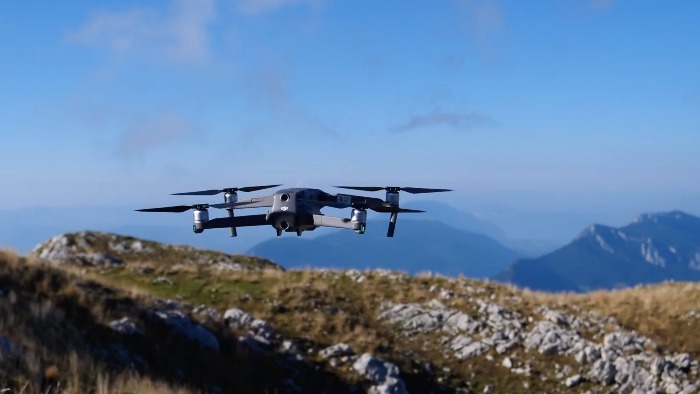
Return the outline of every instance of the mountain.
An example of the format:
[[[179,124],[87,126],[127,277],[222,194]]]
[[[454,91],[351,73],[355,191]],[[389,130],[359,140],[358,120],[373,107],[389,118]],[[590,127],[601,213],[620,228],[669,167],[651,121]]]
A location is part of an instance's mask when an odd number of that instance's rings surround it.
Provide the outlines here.
[[[215,261],[227,257],[191,248],[160,244],[117,234],[79,232],[57,236],[36,247],[33,255],[22,257],[0,249],[0,392],[45,393],[393,393],[529,393],[533,392],[602,393],[658,392],[690,394],[700,390],[700,284],[671,283],[591,294],[553,294],[530,292],[488,281],[423,274],[415,276],[388,270],[286,270],[267,264],[225,270]],[[102,263],[86,264],[86,256],[97,254],[112,256]],[[240,255],[247,262],[261,261]]]
[[[495,239],[500,240],[505,238],[504,232],[497,226],[490,222],[486,221],[471,213],[461,210],[450,205],[435,201],[424,200],[422,201],[409,202],[405,204],[405,208],[422,210],[427,211],[411,219],[414,220],[430,220],[442,222],[453,228],[470,232],[483,234]]]
[[[667,280],[686,281],[700,281],[700,218],[678,211],[668,213],[646,214],[638,216],[633,223],[620,228],[595,224],[584,230],[580,235],[567,245],[539,258],[518,260],[495,278],[532,289],[555,291],[585,291],[633,286],[638,284],[657,283]]]
[[[311,239],[286,236],[265,241],[248,250],[249,254],[265,257],[277,262],[286,267],[300,267],[304,266],[346,268],[383,268],[410,272],[431,271],[453,276],[461,274],[471,277],[485,278],[503,270],[507,264],[519,257],[517,253],[505,247],[495,240],[487,236],[453,228],[441,222],[422,220],[405,220],[400,217],[394,238],[386,237],[387,222],[369,221],[367,227],[367,232],[363,235],[358,235],[346,230],[337,231]]]

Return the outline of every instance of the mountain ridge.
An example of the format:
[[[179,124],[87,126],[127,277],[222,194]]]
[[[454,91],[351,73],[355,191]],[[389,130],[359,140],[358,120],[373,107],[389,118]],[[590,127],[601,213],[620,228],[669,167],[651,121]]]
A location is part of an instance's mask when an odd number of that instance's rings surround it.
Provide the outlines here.
[[[382,268],[416,273],[422,271],[431,271],[454,276],[462,274],[468,276],[486,278],[498,272],[519,256],[517,252],[510,250],[494,239],[488,236],[454,228],[440,221],[403,219],[398,222],[395,238],[387,238],[385,234],[386,222],[369,221],[365,235],[356,235],[343,230],[309,239],[301,239],[285,237],[275,238],[263,242],[248,250],[249,254],[262,256],[278,262],[288,267],[300,267],[304,266],[346,268]],[[464,254],[465,249],[470,251]]]
[[[618,228],[595,223],[582,231],[568,244],[539,258],[518,260],[503,272],[495,276],[496,279],[539,290],[558,290],[585,291],[632,286],[637,284],[656,283],[666,280],[700,280],[700,218],[678,210],[669,212],[639,214],[633,222]],[[536,274],[529,275],[527,270],[536,270],[539,276],[548,275],[559,279],[563,285],[538,279]]]

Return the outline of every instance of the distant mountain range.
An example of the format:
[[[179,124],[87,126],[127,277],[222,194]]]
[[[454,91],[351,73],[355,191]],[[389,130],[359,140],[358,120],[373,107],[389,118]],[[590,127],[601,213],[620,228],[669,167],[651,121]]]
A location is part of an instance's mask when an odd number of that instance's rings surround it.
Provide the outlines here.
[[[246,253],[268,258],[287,268],[308,266],[315,267],[353,268],[384,268],[408,272],[414,274],[421,271],[431,271],[454,276],[461,274],[471,277],[480,278],[489,277],[501,271],[520,255],[488,236],[454,228],[438,221],[420,220],[407,220],[400,218],[394,238],[386,238],[387,222],[369,221],[366,234],[358,235],[342,230],[310,239],[286,236],[265,241],[252,248]]]
[[[518,260],[494,278],[498,280],[537,290],[558,291],[588,291],[598,289],[607,289],[672,280],[700,281],[700,218],[678,211],[668,213],[646,214],[638,216],[633,223],[620,228],[615,228],[598,224],[590,226],[569,244],[539,258]]]

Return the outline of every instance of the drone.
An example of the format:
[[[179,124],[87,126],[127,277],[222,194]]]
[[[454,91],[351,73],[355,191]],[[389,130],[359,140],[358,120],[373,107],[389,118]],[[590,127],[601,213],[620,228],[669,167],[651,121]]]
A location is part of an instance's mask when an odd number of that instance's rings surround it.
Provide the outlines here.
[[[453,191],[449,189],[437,189],[410,187],[333,186],[337,188],[372,192],[386,190],[385,200],[378,198],[338,193],[334,194],[327,193],[319,189],[307,188],[294,188],[280,189],[273,194],[238,200],[238,192],[252,192],[282,186],[280,185],[264,185],[260,186],[233,187],[171,194],[173,195],[206,196],[224,193],[224,203],[184,205],[142,209],[138,212],[168,212],[179,213],[194,209],[193,232],[200,233],[207,229],[229,228],[231,237],[237,237],[237,228],[244,227],[269,225],[276,229],[277,236],[281,236],[283,232],[296,232],[299,237],[305,231],[312,231],[319,227],[328,227],[354,230],[358,234],[365,234],[368,209],[377,212],[391,214],[386,237],[394,237],[398,213],[420,213],[425,211],[401,208],[399,204],[399,191],[415,194]],[[350,218],[337,217],[324,215],[320,210],[325,207],[340,208],[352,208]],[[267,213],[242,216],[233,215],[235,210],[257,208],[269,207]],[[224,209],[229,213],[227,217],[209,219],[209,208]]]

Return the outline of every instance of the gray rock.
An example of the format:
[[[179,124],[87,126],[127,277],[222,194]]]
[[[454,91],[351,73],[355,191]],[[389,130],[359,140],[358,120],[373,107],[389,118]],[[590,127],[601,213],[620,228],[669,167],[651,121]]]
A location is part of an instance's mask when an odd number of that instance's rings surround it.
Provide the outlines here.
[[[681,370],[685,372],[686,372],[690,371],[693,361],[687,353],[681,353],[674,356],[671,361]]]
[[[336,358],[340,357],[353,355],[354,353],[350,346],[344,343],[338,343],[340,344],[333,345],[324,349],[319,352],[319,354],[323,359]]]
[[[97,266],[112,265],[121,265],[123,261],[113,256],[101,253],[83,253],[81,254],[75,254],[75,258],[80,264],[85,265]]]
[[[568,325],[568,320],[566,316],[561,312],[553,310],[547,309],[543,312],[543,317],[547,320],[558,325]]]
[[[454,298],[454,292],[450,290],[445,289],[441,289],[439,293],[439,297],[443,299],[448,300]]]
[[[372,382],[377,384],[369,388],[368,393],[377,394],[407,394],[408,392],[403,381],[400,379],[399,370],[394,364],[380,360],[374,357],[369,353],[365,353],[357,359],[353,365],[353,369]]]
[[[256,341],[269,345],[269,342],[278,338],[277,334],[267,322],[261,319],[254,318],[253,316],[242,310],[236,308],[232,308],[225,311],[223,317],[225,323],[234,328],[248,330]]]
[[[579,339],[578,335],[565,330],[553,323],[548,321],[539,321],[526,336],[524,342],[524,346],[528,349],[536,348],[541,354],[552,355],[564,352],[571,348]]]
[[[140,334],[141,332],[132,320],[128,317],[123,317],[123,318],[110,322],[109,325],[112,329],[121,333],[129,335]]]
[[[357,359],[353,365],[353,369],[369,380],[376,383],[382,383],[386,381],[387,377],[399,378],[399,371],[398,367],[391,363],[383,361],[374,357],[370,353],[365,353]]]
[[[358,270],[354,269],[351,269],[345,272],[346,277],[347,276],[353,281],[357,283],[361,283],[365,281],[366,279],[365,275]]]
[[[395,304],[380,314],[378,319],[387,320],[394,324],[398,324],[405,331],[411,334],[426,333],[442,327],[444,323],[445,311],[441,309],[437,310],[425,309],[419,305],[415,304]]]
[[[221,319],[221,315],[216,308],[202,304],[192,309],[192,314],[202,315],[207,317],[215,321],[219,321]]]
[[[155,313],[155,316],[165,322],[172,329],[173,333],[184,336],[206,348],[217,351],[219,350],[219,342],[213,334],[199,324],[194,322],[189,318],[185,316],[179,311],[160,311]]]
[[[462,312],[456,311],[456,312],[449,314],[445,320],[443,329],[448,332],[452,334],[456,334],[460,332],[475,333],[480,327],[480,323],[467,314]]]
[[[477,341],[469,337],[460,335],[454,338],[451,343],[450,347],[456,358],[461,360],[478,356],[488,352],[490,346],[480,341]]]
[[[252,323],[255,319],[253,316],[242,310],[236,308],[232,308],[225,311],[223,317],[224,321],[230,326],[237,328],[244,329],[249,328]]]
[[[615,360],[614,364],[617,371],[615,377],[615,381],[623,388],[646,388],[649,386],[647,382],[648,378],[651,376],[648,371],[639,365],[636,361],[624,357],[620,357]]]
[[[582,376],[578,374],[570,377],[565,380],[565,383],[566,387],[571,388],[576,386],[580,384],[583,380]]]
[[[369,394],[408,394],[408,392],[403,381],[389,376],[385,382],[379,385],[375,385],[370,387],[367,392]]]
[[[652,361],[650,365],[650,371],[653,375],[658,376],[662,374],[664,372],[666,364],[666,361],[664,357],[655,357]]]
[[[602,383],[606,385],[612,385],[615,381],[615,377],[617,373],[616,367],[611,363],[607,361],[601,359],[594,362],[594,363],[588,375],[589,379],[593,381]]]
[[[492,384],[487,384],[482,392],[486,394],[489,394],[494,392],[494,385]]]

